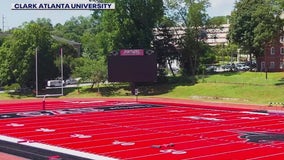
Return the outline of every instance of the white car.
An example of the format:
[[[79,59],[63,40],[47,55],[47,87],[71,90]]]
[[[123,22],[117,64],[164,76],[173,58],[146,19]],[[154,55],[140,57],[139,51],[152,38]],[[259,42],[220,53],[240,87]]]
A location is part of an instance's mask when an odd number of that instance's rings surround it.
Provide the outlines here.
[[[73,84],[77,84],[78,82],[78,80],[70,78],[66,80],[65,83],[67,85]]]
[[[250,67],[241,63],[237,64],[236,63],[236,68],[240,71],[246,71],[250,69]]]
[[[50,87],[60,87],[64,85],[64,81],[60,80],[50,80],[47,82],[47,86]]]

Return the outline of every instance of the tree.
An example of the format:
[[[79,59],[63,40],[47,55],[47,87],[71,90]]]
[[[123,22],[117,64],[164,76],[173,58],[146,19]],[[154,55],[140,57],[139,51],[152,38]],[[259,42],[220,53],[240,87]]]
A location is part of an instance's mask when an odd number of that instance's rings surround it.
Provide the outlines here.
[[[30,87],[34,86],[35,78],[35,51],[37,47],[38,53],[38,57],[40,65],[39,68],[39,81],[43,83],[44,79],[50,74],[53,62],[49,50],[51,42],[51,36],[47,29],[38,24],[34,22],[23,24],[22,28],[14,29],[11,34],[4,43],[1,47],[0,52],[0,62],[2,65],[0,66],[1,78],[1,85],[5,84],[18,83],[22,86],[26,86]]]
[[[92,31],[85,31],[82,36],[81,39],[82,47],[83,49],[82,56],[87,58],[94,59],[95,59],[103,55],[102,52],[103,52],[101,48],[97,47],[100,45],[98,45],[99,41],[99,36],[95,33],[90,32]]]
[[[103,50],[104,54],[108,54],[110,51],[117,50],[123,48],[131,49],[140,48],[151,48],[151,43],[153,39],[152,29],[153,29],[156,23],[163,15],[163,0],[115,0],[116,5],[116,9],[111,11],[106,11],[101,13],[100,25],[99,26],[100,32],[97,36],[100,38],[100,42],[98,43]]]
[[[62,49],[63,65],[63,77],[64,79],[68,79],[71,75],[74,68],[72,68],[72,61],[74,61],[74,59],[78,57],[78,54],[74,47],[70,45],[65,42],[53,40],[52,43],[50,51],[56,68],[51,69],[53,70],[52,75],[50,74],[48,78],[51,79],[58,78],[61,72],[61,51]]]
[[[275,0],[275,2],[268,0],[241,0],[236,3],[235,9],[232,13],[230,24],[230,28],[229,35],[230,41],[239,45],[244,51],[248,53],[251,59],[253,53],[257,57],[263,54],[264,46],[271,41],[273,37],[277,36],[281,28],[281,23],[278,17],[282,13],[283,8],[276,6],[281,6]]]
[[[173,28],[175,24],[174,23],[174,22],[166,17],[163,17],[163,18],[156,29],[155,33],[155,38],[153,42],[153,46],[154,50],[157,55],[157,61],[159,65],[158,69],[159,73],[158,72],[159,78],[165,78],[165,68],[167,68],[167,64],[168,65],[173,76],[175,77],[175,73],[173,70],[172,66],[172,62],[175,60],[179,60],[180,56],[180,55],[176,47],[178,42],[176,37],[174,37],[174,31],[170,28]]]
[[[93,19],[90,15],[90,17],[86,17],[80,16],[78,17],[73,17],[69,20],[64,23],[64,25],[58,24],[55,25],[54,29],[53,34],[58,36],[61,37],[78,42],[80,42],[81,38],[85,31],[92,30],[94,27]]]
[[[218,27],[223,24],[226,24],[228,19],[229,19],[229,16],[216,16],[218,17],[213,17],[208,20],[208,25],[211,27]]]
[[[206,25],[208,21],[208,16],[206,12],[206,8],[209,7],[210,3],[206,0],[194,1],[196,0],[189,0],[191,1],[186,1],[186,3],[188,7],[188,11],[185,24],[186,26],[186,32],[183,41],[181,41],[181,45],[183,46],[181,62],[184,70],[184,74],[188,75],[192,75],[194,76],[198,70],[200,63],[200,59],[206,52],[206,45],[203,40],[207,37],[205,30],[201,27],[206,26]]]
[[[166,15],[175,21],[179,28],[185,28],[185,33],[178,39],[179,43],[181,58],[181,66],[183,69],[183,75],[190,75],[194,76],[198,71],[200,63],[201,57],[204,56],[207,51],[208,47],[203,41],[207,36],[206,32],[204,27],[208,24],[209,17],[206,12],[206,8],[210,6],[209,0],[165,0]]]
[[[220,60],[224,62],[225,61],[227,61],[230,59],[231,63],[233,63],[233,57],[236,57],[237,55],[238,46],[234,44],[230,43],[227,45],[223,45],[225,44],[214,46],[213,49],[215,50],[216,56],[220,57],[222,59],[217,60],[220,61]],[[225,56],[227,59],[225,60]]]
[[[91,88],[93,88],[96,83],[98,87],[98,93],[99,91],[99,84],[102,82],[106,81],[107,77],[107,68],[105,63],[105,59],[101,57],[100,59],[94,60],[87,58],[82,57],[76,59],[73,64],[75,69],[73,73],[74,76],[79,77],[80,77],[82,81],[87,81],[91,80],[92,81],[92,85]]]
[[[275,0],[279,5],[280,9],[281,7],[283,12],[284,6],[284,1],[282,0]]]
[[[41,26],[42,27],[43,27],[48,31],[52,31],[53,29],[53,27],[50,19],[42,18],[37,18],[37,20],[33,23],[35,23]],[[33,22],[32,20],[30,23]]]

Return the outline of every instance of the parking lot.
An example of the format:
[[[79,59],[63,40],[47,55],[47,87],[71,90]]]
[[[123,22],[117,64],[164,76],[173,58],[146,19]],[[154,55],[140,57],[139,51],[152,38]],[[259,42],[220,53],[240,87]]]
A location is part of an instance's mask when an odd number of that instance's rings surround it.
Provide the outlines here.
[[[206,72],[209,73],[213,73],[228,72],[235,71],[233,72],[244,71],[248,71],[250,70],[250,66],[249,63],[246,63],[242,62],[240,63],[230,63],[219,65],[208,65],[206,69]],[[254,70],[256,69],[256,65],[254,62],[251,66],[251,69]]]

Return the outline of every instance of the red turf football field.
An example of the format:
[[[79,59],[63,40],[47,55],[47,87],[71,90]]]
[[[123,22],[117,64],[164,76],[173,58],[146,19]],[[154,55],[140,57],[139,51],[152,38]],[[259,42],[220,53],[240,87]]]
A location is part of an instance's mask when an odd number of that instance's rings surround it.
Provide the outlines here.
[[[197,105],[192,103],[167,101],[161,100],[142,100],[138,102],[127,100],[100,100],[96,99],[66,100],[61,99],[53,100],[46,99],[45,109],[54,115],[44,115],[44,113],[39,113],[43,108],[42,102],[38,101],[6,102],[1,102],[0,107],[0,116],[4,117],[16,113],[25,117],[8,118],[0,119],[0,138],[6,137],[15,138],[21,143],[31,145],[36,144],[40,144],[78,151],[92,155],[98,155],[115,159],[132,160],[174,160],[187,159],[202,160],[207,159],[230,160],[234,159],[239,160],[247,159],[252,160],[259,160],[284,159],[284,115],[273,112],[256,112],[252,109],[239,108],[235,106],[220,107],[216,105],[201,104]],[[143,105],[144,104],[150,104],[159,105],[159,107],[145,108],[131,108],[120,110],[99,110],[107,106]]]

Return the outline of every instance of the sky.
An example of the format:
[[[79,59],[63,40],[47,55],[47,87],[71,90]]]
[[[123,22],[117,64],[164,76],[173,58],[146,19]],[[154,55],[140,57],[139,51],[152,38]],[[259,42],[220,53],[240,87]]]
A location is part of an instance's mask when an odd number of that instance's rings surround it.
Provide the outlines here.
[[[2,0],[0,7],[0,22],[1,22],[0,26],[1,30],[5,31],[15,27],[19,26],[25,22],[29,22],[38,18],[49,18],[53,25],[59,23],[63,24],[72,17],[87,16],[91,15],[92,11],[86,10],[12,10],[11,7],[13,3],[80,3],[88,3],[90,0]],[[232,11],[234,6],[235,0],[209,0],[212,6],[207,10],[210,17],[230,15],[231,11]]]

